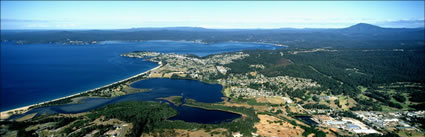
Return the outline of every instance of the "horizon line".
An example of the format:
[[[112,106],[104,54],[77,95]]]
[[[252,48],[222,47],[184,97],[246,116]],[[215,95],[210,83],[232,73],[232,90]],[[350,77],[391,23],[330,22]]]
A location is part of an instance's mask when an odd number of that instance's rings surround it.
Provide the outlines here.
[[[140,27],[120,28],[110,28],[98,29],[92,28],[82,29],[84,28],[68,29],[64,28],[64,29],[57,28],[47,29],[40,28],[26,29],[1,29],[0,27],[0,30],[9,31],[22,31],[29,30],[27,31],[36,30],[121,30],[150,29],[158,29],[177,28],[197,28],[201,29],[220,30],[267,30],[286,29],[292,29],[296,30],[311,29],[342,29],[351,27],[357,25],[361,24],[365,24],[374,26],[382,28],[395,29],[414,29],[425,28],[425,26],[419,27],[384,27],[377,25],[369,23],[355,23],[355,24],[345,27],[332,28],[320,27],[299,27],[301,28],[295,27],[289,27],[269,28],[264,27],[252,28],[217,28],[211,27],[191,26],[179,26],[159,27]]]

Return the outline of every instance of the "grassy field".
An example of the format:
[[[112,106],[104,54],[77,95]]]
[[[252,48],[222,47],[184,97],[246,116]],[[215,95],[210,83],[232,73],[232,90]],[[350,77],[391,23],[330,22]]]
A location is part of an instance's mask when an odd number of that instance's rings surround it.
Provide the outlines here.
[[[336,103],[339,104],[341,107],[341,109],[346,110],[347,108],[347,106],[345,105],[347,101],[346,99],[347,98],[343,96],[339,96],[338,99],[339,102]]]

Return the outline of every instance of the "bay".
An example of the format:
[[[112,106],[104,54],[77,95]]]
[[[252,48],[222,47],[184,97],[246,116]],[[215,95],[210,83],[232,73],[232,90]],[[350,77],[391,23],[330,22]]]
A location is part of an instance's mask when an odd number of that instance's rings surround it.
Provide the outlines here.
[[[168,41],[120,42],[122,41],[106,41],[99,44],[89,45],[72,45],[50,44],[40,44],[18,45],[8,42],[1,42],[1,95],[0,110],[2,111],[50,100],[74,94],[115,82],[140,73],[144,72],[157,66],[155,63],[132,58],[121,57],[120,54],[136,51],[152,51],[164,53],[192,54],[202,56],[226,52],[255,49],[273,49],[280,48],[273,45],[266,44],[244,43],[237,43],[231,42],[211,44],[204,44],[188,42]]]

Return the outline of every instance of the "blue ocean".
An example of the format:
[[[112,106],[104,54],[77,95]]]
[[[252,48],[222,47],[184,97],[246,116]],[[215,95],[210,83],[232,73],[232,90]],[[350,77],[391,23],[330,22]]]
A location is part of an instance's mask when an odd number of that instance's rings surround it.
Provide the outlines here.
[[[1,42],[1,97],[0,105],[1,111],[16,108],[74,94],[115,82],[148,70],[157,66],[156,63],[133,58],[121,57],[120,54],[136,51],[152,51],[166,53],[191,54],[203,56],[225,52],[258,49],[268,49],[272,50],[280,47],[267,44],[239,43],[225,42],[227,43],[206,44],[170,41],[155,41],[133,42],[108,41],[99,44],[87,45],[38,44],[19,45],[8,42]]]

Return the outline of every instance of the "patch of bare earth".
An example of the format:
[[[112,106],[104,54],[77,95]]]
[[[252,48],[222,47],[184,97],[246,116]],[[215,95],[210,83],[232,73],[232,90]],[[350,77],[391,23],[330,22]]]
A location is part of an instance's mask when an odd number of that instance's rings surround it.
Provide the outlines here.
[[[286,115],[279,115],[285,118],[296,122],[298,124],[296,125],[301,125],[305,126],[310,127],[310,126],[298,120],[293,118]]]
[[[256,98],[256,101],[260,103],[264,103],[279,104],[285,104],[286,102],[282,97],[278,96],[274,96],[272,97],[260,97]]]
[[[328,129],[325,129],[321,128],[321,129],[326,135],[326,137],[337,137],[335,134]]]
[[[239,107],[252,108],[252,106],[247,104],[232,103],[225,101],[223,105],[223,106],[234,107]]]
[[[260,112],[269,111],[270,107],[268,106],[253,106],[253,107],[255,111]]]
[[[23,121],[28,120],[33,118],[37,113],[32,113],[30,114],[29,114],[17,119],[16,121],[20,122]]]
[[[302,134],[304,131],[302,128],[294,126],[291,124],[285,121],[283,121],[273,116],[265,115],[258,115],[258,117],[260,120],[260,122],[256,124],[255,123],[255,128],[257,128],[257,134],[261,135],[262,136],[270,136],[287,137],[291,137],[302,136]]]
[[[327,130],[322,130],[326,133],[326,137],[335,137],[337,136],[333,133],[335,132],[339,134],[341,136],[353,136],[353,134],[351,134],[348,132],[335,128],[330,128]],[[327,132],[328,131],[330,132]]]
[[[286,66],[291,64],[294,63],[290,60],[283,58],[280,59],[276,61],[276,65],[279,66],[286,67]]]
[[[287,107],[289,107],[289,109],[288,113],[292,112],[293,113],[303,113],[304,110],[298,108],[298,107],[292,105]]]
[[[267,99],[264,97],[257,97],[259,98],[255,98],[256,102],[261,103],[268,103]]]

